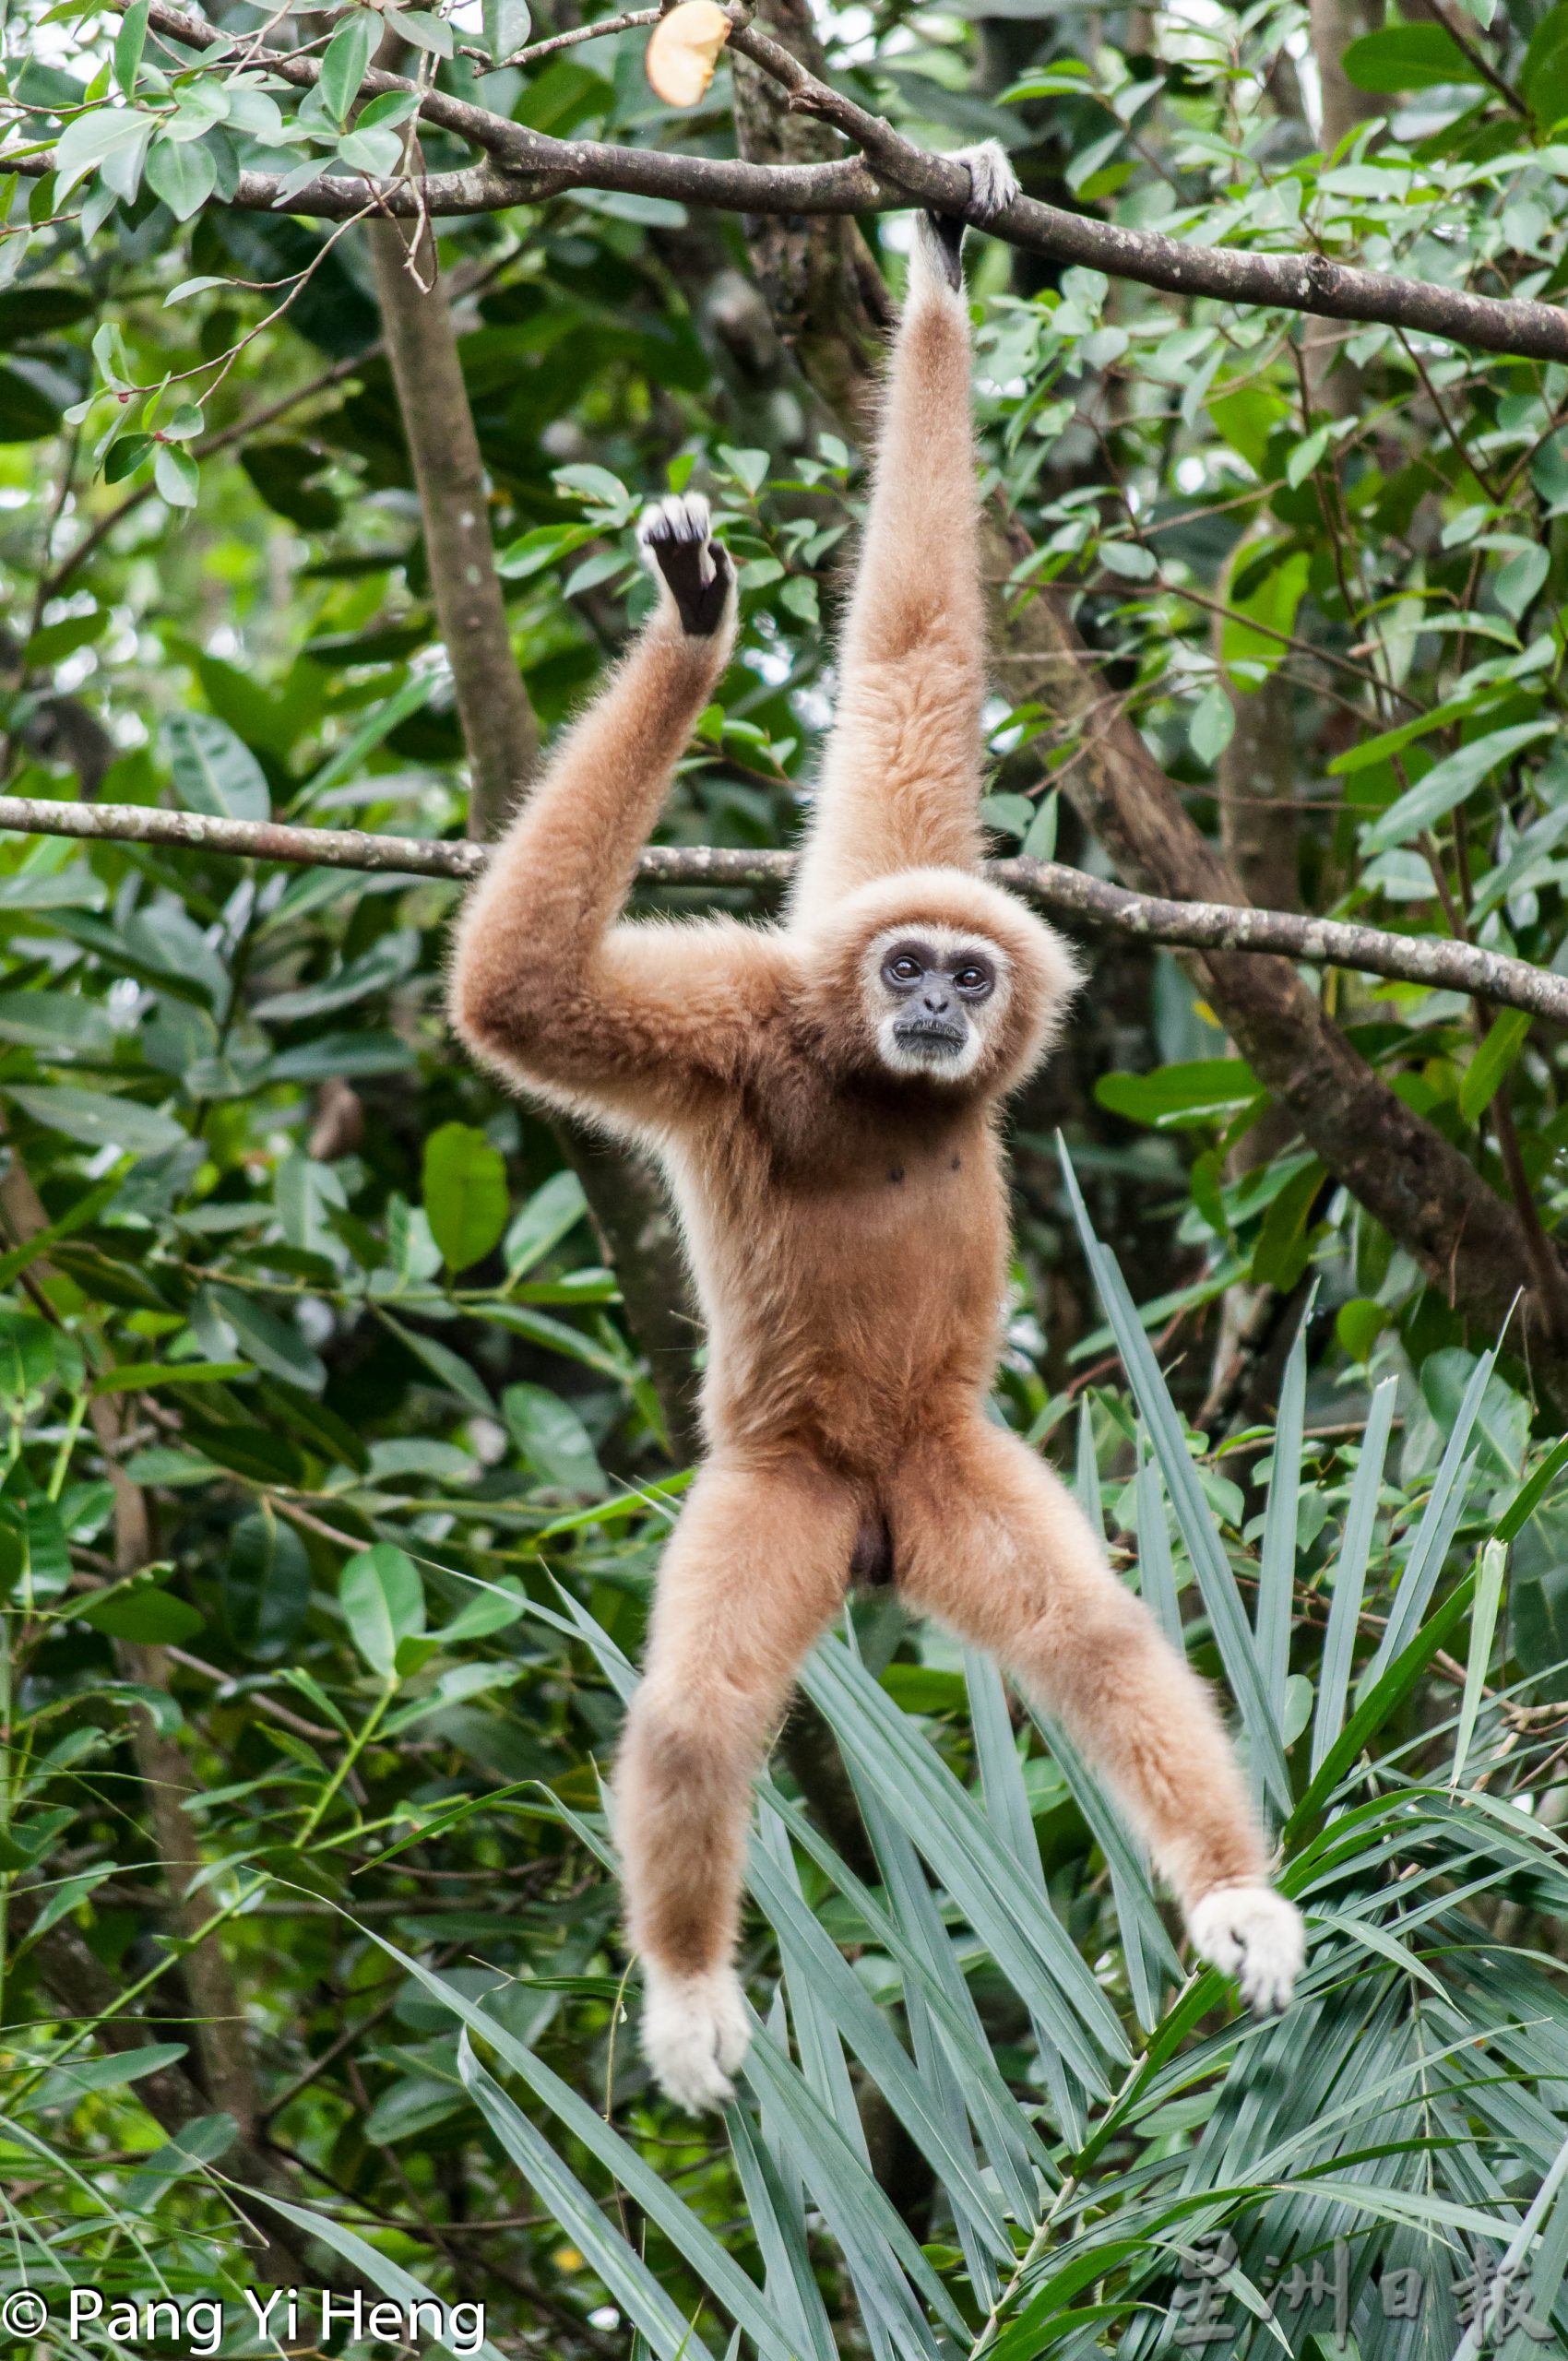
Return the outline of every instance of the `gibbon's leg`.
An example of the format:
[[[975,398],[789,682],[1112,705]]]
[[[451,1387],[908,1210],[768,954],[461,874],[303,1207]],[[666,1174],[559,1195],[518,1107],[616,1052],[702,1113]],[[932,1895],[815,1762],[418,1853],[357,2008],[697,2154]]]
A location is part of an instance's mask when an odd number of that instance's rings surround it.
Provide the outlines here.
[[[645,556],[662,590],[658,608],[605,687],[567,735],[470,893],[457,930],[449,994],[454,1026],[478,1053],[525,1081],[593,1090],[605,1083],[656,1101],[662,1070],[681,1063],[731,949],[689,933],[617,926],[645,843],[696,719],[711,697],[733,647],[736,611],[733,564],[712,537],[706,500],[669,498],[647,513],[640,533]]]
[[[970,418],[968,314],[958,260],[963,223],[925,214],[918,217],[904,312],[894,344],[864,540],[840,642],[837,712],[790,908],[806,921],[854,885],[900,868],[932,864],[973,867],[980,860],[980,715],[985,688],[985,621],[979,566],[978,492]],[[1017,184],[999,146],[963,151],[977,198],[991,211],[1005,205]]]
[[[892,1507],[898,1579],[916,1604],[1000,1657],[1054,1714],[1108,1782],[1178,1898],[1195,1950],[1239,1980],[1244,1999],[1260,2014],[1287,2005],[1304,1955],[1301,1920],[1293,1905],[1268,1885],[1265,1849],[1232,1749],[1205,1687],[1161,1635],[1146,1608],[1111,1572],[1087,1521],[1059,1478],[1016,1437],[977,1420],[943,1450],[929,1452],[899,1475]]]
[[[644,1677],[632,1703],[614,1778],[614,1821],[622,1852],[629,1938],[646,1964],[642,2049],[666,2094],[693,2110],[726,2104],[749,2039],[740,1985],[732,1965],[754,1774],[785,1708],[802,1659],[842,1601],[859,1518],[849,1489],[806,1462],[757,1469],[716,1462],[698,1476],[659,1570]]]

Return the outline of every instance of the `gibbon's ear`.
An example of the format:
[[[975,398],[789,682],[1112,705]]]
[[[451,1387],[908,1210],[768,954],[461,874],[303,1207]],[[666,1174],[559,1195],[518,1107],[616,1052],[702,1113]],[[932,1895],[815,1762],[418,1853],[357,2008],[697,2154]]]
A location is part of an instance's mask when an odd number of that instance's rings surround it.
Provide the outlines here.
[[[955,153],[950,160],[964,164],[969,172],[971,202],[982,221],[990,221],[1020,192],[1017,178],[1000,143],[994,140]],[[934,266],[948,288],[957,292],[962,287],[961,253],[968,218],[927,210],[917,228],[917,254]]]
[[[683,631],[690,636],[709,638],[720,630],[731,609],[735,577],[732,563],[723,545],[712,538],[709,504],[702,495],[669,496],[646,511],[637,530],[645,559],[673,601]]]

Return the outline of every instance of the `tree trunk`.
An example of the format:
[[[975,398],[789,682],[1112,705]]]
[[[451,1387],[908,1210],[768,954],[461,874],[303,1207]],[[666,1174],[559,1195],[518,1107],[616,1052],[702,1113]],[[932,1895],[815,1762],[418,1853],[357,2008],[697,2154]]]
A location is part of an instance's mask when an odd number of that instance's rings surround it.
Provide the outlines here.
[[[384,219],[370,225],[377,289],[402,419],[418,486],[433,594],[452,667],[457,714],[471,766],[469,835],[485,840],[500,832],[537,765],[540,738],[536,718],[514,657],[490,532],[487,492],[478,439],[461,371],[456,334],[431,243],[419,255],[419,276],[410,267],[404,225]],[[692,1393],[692,1349],[696,1329],[678,1238],[657,1179],[638,1158],[582,1126],[564,1120],[554,1126],[564,1155],[582,1182],[597,1234],[620,1283],[628,1325],[648,1365],[674,1456],[690,1457],[697,1439]]]

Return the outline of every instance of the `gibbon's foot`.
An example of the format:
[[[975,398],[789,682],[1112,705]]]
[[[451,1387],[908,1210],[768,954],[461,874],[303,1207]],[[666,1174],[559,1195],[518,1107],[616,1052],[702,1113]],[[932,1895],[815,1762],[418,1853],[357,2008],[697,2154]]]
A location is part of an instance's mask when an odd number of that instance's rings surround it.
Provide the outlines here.
[[[1019,191],[1018,180],[1001,144],[994,140],[952,154],[951,160],[964,164],[969,172],[971,203],[982,222],[991,220]],[[948,286],[956,291],[962,286],[961,250],[968,223],[966,218],[928,210],[924,215],[921,228]]]
[[[750,2030],[741,1986],[733,1969],[726,1966],[689,1975],[673,1975],[647,1964],[641,2033],[642,2052],[665,2095],[692,2113],[719,2109],[735,2097],[731,2077],[740,2068],[750,2043]]]
[[[638,538],[647,562],[667,585],[678,609],[683,628],[689,635],[711,637],[723,623],[735,573],[727,550],[711,537],[710,508],[706,497],[695,495],[670,495],[646,511],[638,528]]]
[[[1304,1959],[1304,1932],[1301,1916],[1292,1904],[1268,1885],[1255,1884],[1213,1888],[1188,1913],[1188,1930],[1194,1948],[1206,1960],[1237,1979],[1244,2000],[1257,2017],[1282,2012],[1289,2004]]]

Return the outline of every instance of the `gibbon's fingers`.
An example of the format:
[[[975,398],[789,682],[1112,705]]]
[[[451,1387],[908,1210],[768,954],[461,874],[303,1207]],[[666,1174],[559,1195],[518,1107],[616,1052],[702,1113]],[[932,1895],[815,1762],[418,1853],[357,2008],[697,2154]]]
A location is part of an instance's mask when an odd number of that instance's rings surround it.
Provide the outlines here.
[[[983,221],[989,221],[1004,209],[1020,189],[1016,175],[1000,142],[993,140],[954,153],[950,160],[965,163],[969,172],[971,203]],[[912,267],[918,262],[934,269],[951,291],[962,291],[961,250],[968,223],[965,217],[926,210],[918,224]]]
[[[1304,1961],[1304,1928],[1299,1911],[1287,1898],[1263,1883],[1213,1888],[1186,1914],[1189,1936],[1199,1955],[1238,1981],[1243,1999],[1256,2017],[1281,2013],[1289,2004]]]
[[[732,563],[725,547],[712,538],[709,504],[702,495],[671,495],[649,508],[639,524],[638,538],[647,562],[675,607],[683,632],[692,636],[709,639],[720,629],[731,608],[735,579]]]

